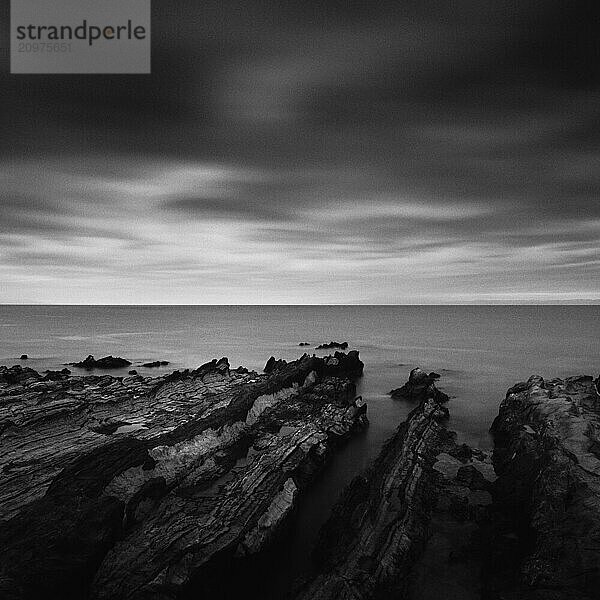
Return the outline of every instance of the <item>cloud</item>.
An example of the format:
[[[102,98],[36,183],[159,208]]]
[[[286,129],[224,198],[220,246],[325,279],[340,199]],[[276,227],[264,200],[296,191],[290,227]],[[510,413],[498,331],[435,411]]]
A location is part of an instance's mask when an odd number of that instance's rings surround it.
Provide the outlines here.
[[[596,24],[600,9],[590,3],[527,0],[509,5],[488,0],[469,0],[451,5],[430,0],[370,3],[276,4],[181,0],[175,10],[165,4],[153,6],[153,73],[149,76],[8,76],[8,64],[0,75],[0,149],[0,274],[4,283],[0,301],[163,302],[371,302],[572,299],[600,297],[600,193],[597,96],[600,86]]]

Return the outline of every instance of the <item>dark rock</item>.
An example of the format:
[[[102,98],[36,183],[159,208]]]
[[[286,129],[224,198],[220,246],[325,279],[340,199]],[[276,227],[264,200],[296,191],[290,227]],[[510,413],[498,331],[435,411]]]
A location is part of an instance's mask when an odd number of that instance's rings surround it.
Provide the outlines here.
[[[287,366],[287,362],[282,359],[276,359],[272,355],[268,360],[264,368],[264,372],[268,374]]]
[[[320,375],[338,376],[343,374],[354,378],[362,376],[364,365],[360,359],[358,351],[351,351],[347,353],[337,352],[332,355],[324,357],[309,356],[305,354],[300,360],[308,360],[313,367],[313,371]],[[271,356],[265,365],[264,372],[268,374],[285,368],[289,365],[286,361],[281,359],[277,360]]]
[[[302,347],[303,346],[308,346],[311,344],[307,342],[300,342],[302,343],[297,344]]]
[[[459,468],[455,479],[457,483],[473,490],[488,490],[490,486],[489,482],[484,477],[482,473],[472,465],[467,465]]]
[[[343,343],[337,342],[332,341],[328,343],[324,343],[316,347],[316,349],[331,349],[338,348],[342,350],[346,350],[348,347],[348,342],[341,342]]]
[[[428,396],[411,413],[385,445],[371,468],[351,482],[320,532],[314,555],[315,573],[300,584],[295,597],[299,600],[383,600],[389,598],[417,599],[430,598],[452,598],[457,600],[481,598],[481,573],[491,496],[489,489],[495,477],[490,456],[479,450],[457,445],[456,434],[446,429],[447,408]],[[412,384],[419,385],[425,380],[418,372],[413,372]]]
[[[213,576],[232,562],[254,561],[274,542],[294,515],[296,503],[340,442],[366,426],[365,406],[356,402],[353,378],[363,367],[357,355],[337,355],[326,359],[304,356],[267,375],[230,370],[228,359],[213,360],[193,371],[177,371],[159,378],[113,377],[109,375],[44,379],[32,369],[0,367],[0,536],[0,590],[4,597],[59,599],[151,598],[160,600],[194,594],[195,585],[217,588],[228,583]]]
[[[398,399],[407,400],[415,402],[422,402],[428,398],[432,398],[438,402],[445,402],[449,400],[448,396],[437,389],[434,382],[440,376],[434,373],[429,375],[419,368],[415,368],[410,373],[408,382],[404,386],[390,391],[389,394],[394,399]]]
[[[490,553],[485,578],[486,590],[490,597],[530,600],[545,598],[590,600],[597,598],[600,584],[600,458],[592,451],[600,441],[600,399],[591,377],[574,377],[547,381],[535,376],[509,389],[491,429],[494,439],[494,464],[499,477],[493,488],[493,525],[490,535]]]
[[[314,555],[314,563],[317,569],[316,575],[304,584],[298,596],[298,600],[356,600],[380,598],[405,598],[410,580],[407,576],[429,535],[428,528],[432,510],[438,497],[437,486],[439,475],[433,468],[438,454],[454,439],[446,433],[443,424],[445,416],[441,406],[432,399],[427,399],[414,410],[386,444],[371,468],[351,482],[320,532]]]
[[[70,369],[64,368],[62,370],[58,371],[46,370],[44,378],[50,380],[61,380],[67,378],[71,373]]]
[[[159,360],[151,362],[145,363],[141,366],[148,368],[152,368],[164,366],[168,365],[170,363],[167,361],[157,361]]]
[[[27,354],[22,354],[20,358],[22,360],[27,360],[29,358]]]
[[[31,368],[26,367],[24,368],[19,365],[15,365],[12,367],[0,366],[0,384],[4,384],[8,385],[21,383],[30,380],[38,380],[42,378],[40,374]]]
[[[202,376],[210,373],[217,372],[223,374],[229,373],[230,365],[226,357],[222,357],[220,360],[214,359],[211,361],[202,365],[196,369],[190,372],[193,376]]]
[[[138,374],[137,370],[133,369],[127,372],[129,373],[127,374],[132,375],[136,375]]]
[[[472,448],[465,444],[461,444],[463,445],[458,445],[454,448],[449,451],[449,454],[464,463],[470,461],[473,455]]]
[[[107,356],[96,360],[91,354],[86,359],[77,363],[68,363],[72,366],[88,370],[97,369],[116,369],[126,367],[132,364],[130,361],[119,357]]]

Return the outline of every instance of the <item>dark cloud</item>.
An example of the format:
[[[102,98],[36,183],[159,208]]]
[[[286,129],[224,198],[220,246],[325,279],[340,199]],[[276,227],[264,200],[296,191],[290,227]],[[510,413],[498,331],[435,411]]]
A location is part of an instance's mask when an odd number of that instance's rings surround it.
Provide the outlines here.
[[[274,301],[299,301],[308,288],[326,301],[339,296],[334,283],[344,285],[348,301],[450,300],[481,292],[482,281],[497,299],[598,297],[600,217],[600,39],[597,34],[600,4],[590,1],[407,0],[400,2],[228,2],[183,0],[176,3],[153,2],[153,74],[146,76],[9,76],[7,51],[0,60],[0,267],[1,275],[26,278],[62,265],[94,276],[85,284],[97,289],[113,282],[161,301],[193,299],[199,286],[216,302],[241,289],[240,301],[264,301],[266,287]],[[8,2],[0,6],[0,47],[7,47]],[[56,271],[47,299],[63,298],[64,282]],[[162,280],[172,272],[174,286],[162,292],[151,283]],[[510,275],[517,273],[523,289],[515,291]]]

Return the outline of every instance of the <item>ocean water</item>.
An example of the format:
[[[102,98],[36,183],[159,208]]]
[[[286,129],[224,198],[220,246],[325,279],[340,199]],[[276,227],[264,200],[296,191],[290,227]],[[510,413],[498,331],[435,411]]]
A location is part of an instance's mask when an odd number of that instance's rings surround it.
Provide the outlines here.
[[[65,363],[81,360],[91,353],[97,358],[110,354],[129,359],[141,374],[159,374],[179,368],[193,368],[212,359],[227,356],[232,366],[240,365],[260,371],[270,356],[292,360],[322,342],[349,341],[349,348],[359,350],[366,369],[357,391],[367,402],[370,427],[342,448],[302,501],[284,562],[288,567],[287,579],[301,573],[309,564],[308,557],[317,532],[344,486],[370,463],[386,440],[413,407],[409,403],[391,400],[387,393],[405,382],[410,370],[416,366],[442,374],[437,386],[450,395],[450,427],[456,431],[460,441],[484,448],[490,448],[488,430],[508,387],[535,374],[548,378],[582,374],[600,374],[600,306],[163,306],[4,306],[0,306],[0,364],[23,364],[39,370],[62,368]],[[158,369],[142,369],[137,364],[152,360],[168,360],[170,366]],[[128,369],[108,371],[116,375],[125,375]],[[29,354],[30,360],[19,361],[20,354]],[[301,349],[299,342],[308,342],[312,345]]]

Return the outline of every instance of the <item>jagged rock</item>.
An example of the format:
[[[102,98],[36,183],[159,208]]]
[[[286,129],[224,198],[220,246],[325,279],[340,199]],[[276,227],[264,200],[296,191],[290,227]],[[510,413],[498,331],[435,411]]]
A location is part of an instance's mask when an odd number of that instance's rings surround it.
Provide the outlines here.
[[[167,361],[160,361],[155,361],[142,364],[143,367],[150,368],[154,368],[168,365],[170,363]]]
[[[287,365],[286,361],[282,359],[276,359],[272,355],[268,360],[264,368],[264,372],[268,374],[276,370],[283,368]]]
[[[96,360],[91,354],[86,359],[77,363],[68,363],[72,366],[88,370],[97,369],[114,369],[126,367],[132,364],[130,361],[119,357],[107,356]]]
[[[359,377],[363,375],[364,365],[360,359],[358,351],[351,351],[347,353],[335,352],[333,356],[329,356],[319,359],[313,356],[313,360],[322,360],[321,368],[329,375],[345,374],[352,377]],[[265,365],[264,372],[268,374],[286,367],[289,364],[283,359],[276,360],[272,355]],[[308,358],[308,355],[304,354],[302,359]]]
[[[269,375],[230,370],[227,359],[214,360],[192,371],[178,371],[158,378],[95,376],[44,379],[32,369],[0,368],[0,591],[8,598],[166,599],[217,588],[222,582],[213,576],[232,560],[251,560],[270,544],[294,513],[294,505],[338,443],[366,425],[365,406],[354,401],[355,385],[345,375],[353,377],[363,368],[356,352],[352,357],[337,357],[334,365],[322,358],[304,356]],[[352,366],[352,372],[343,372],[344,365]]]
[[[424,542],[427,535],[428,517],[435,497],[434,490],[436,475],[432,465],[449,438],[441,422],[446,418],[448,412],[433,399],[428,399],[415,409],[386,444],[374,464],[365,474],[354,479],[334,509],[331,517],[321,530],[314,558],[319,570],[315,578],[306,584],[298,597],[303,600],[357,600],[371,598],[397,597],[406,591],[407,582],[406,575],[418,550]]]
[[[22,354],[20,358],[22,360],[27,360],[29,358],[27,354]]]
[[[129,373],[127,374],[132,375],[138,375],[138,374],[137,370],[133,369],[127,372]]]
[[[346,350],[348,347],[348,342],[336,342],[332,341],[328,343],[324,343],[316,347],[316,349],[331,349],[338,348],[342,350]]]
[[[590,600],[598,598],[600,586],[600,458],[595,451],[600,441],[600,398],[591,377],[576,377],[546,381],[537,375],[509,390],[491,429],[494,437],[494,464],[499,477],[493,488],[494,504],[492,536],[490,542],[491,553],[486,576],[486,585],[490,596],[528,600],[547,598],[554,600]]]
[[[390,391],[389,394],[393,399],[398,399],[407,400],[415,402],[422,402],[428,398],[432,398],[439,402],[446,402],[449,398],[447,395],[437,389],[435,385],[435,379],[440,377],[435,373],[427,374],[419,368],[415,368],[410,373],[408,382],[401,387]]]

